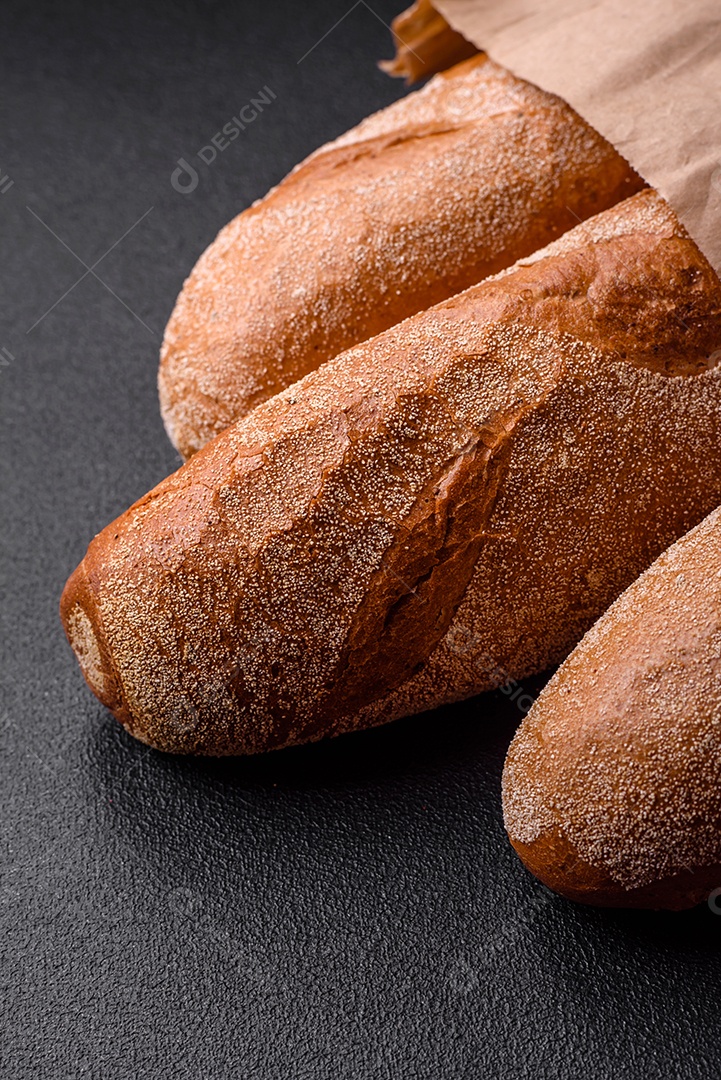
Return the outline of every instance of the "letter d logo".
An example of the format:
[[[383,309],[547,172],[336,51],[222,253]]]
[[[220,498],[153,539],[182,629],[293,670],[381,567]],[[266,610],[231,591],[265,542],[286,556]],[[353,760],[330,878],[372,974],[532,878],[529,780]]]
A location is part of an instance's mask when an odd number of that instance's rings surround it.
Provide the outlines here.
[[[199,177],[197,172],[182,156],[178,161],[178,166],[173,172],[171,176],[171,186],[178,192],[182,194],[191,194],[196,188],[199,181]]]

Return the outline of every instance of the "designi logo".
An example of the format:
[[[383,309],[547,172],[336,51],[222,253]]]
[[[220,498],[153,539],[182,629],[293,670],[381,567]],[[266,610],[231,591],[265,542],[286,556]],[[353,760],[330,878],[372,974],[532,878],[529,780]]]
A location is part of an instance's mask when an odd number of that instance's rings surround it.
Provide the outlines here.
[[[173,172],[171,176],[171,186],[178,192],[182,194],[191,194],[196,188],[199,181],[199,176],[197,171],[187,162],[185,158],[181,157],[178,161],[178,166]]]
[[[268,86],[264,86],[257,96],[253,98],[217,132],[213,135],[208,144],[201,147],[194,156],[208,166],[212,165],[219,153],[224,152],[237,137],[263,112],[263,108],[273,102],[277,96]],[[181,194],[191,194],[197,187],[200,179],[198,171],[184,156],[177,160],[177,166],[171,174],[170,182],[174,190]]]

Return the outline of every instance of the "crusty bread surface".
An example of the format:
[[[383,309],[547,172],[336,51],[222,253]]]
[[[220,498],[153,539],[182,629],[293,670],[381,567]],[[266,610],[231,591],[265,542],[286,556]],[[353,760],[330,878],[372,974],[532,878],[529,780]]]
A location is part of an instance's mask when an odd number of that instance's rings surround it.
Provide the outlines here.
[[[572,899],[599,905],[680,909],[706,899],[721,886],[721,508],[663,554],[596,623],[543,691],[512,742],[504,772],[504,815],[510,839],[525,864],[548,886]]]
[[[61,615],[90,687],[134,735],[163,750],[211,754],[252,753],[375,724],[480,692],[561,661],[610,602],[669,545],[721,502],[721,370],[708,360],[721,341],[721,284],[663,199],[647,190],[573,230],[523,264],[414,317],[339,356],[240,420],[97,536],[64,591]]]
[[[228,224],[199,260],[183,288],[166,329],[159,373],[160,407],[170,438],[186,459],[237,418],[337,354],[515,262],[585,219],[639,190],[644,184],[617,152],[564,102],[521,80],[481,55],[435,77],[426,87],[393,104],[310,156],[268,195]]]

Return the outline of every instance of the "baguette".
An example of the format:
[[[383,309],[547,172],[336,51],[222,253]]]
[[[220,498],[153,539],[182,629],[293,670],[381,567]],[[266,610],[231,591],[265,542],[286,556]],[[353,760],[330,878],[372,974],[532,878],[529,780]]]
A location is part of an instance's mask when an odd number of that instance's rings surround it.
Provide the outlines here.
[[[233,220],[206,251],[185,284],[169,322],[162,347],[159,380],[161,411],[171,441],[186,458],[235,420],[337,354],[514,263],[588,217],[638,191],[644,184],[617,152],[564,102],[521,80],[483,56],[475,57],[434,78],[425,88],[402,99],[311,155],[267,196]]]
[[[720,502],[721,372],[707,359],[721,339],[721,283],[660,197],[649,190],[590,220],[498,279],[490,279],[342,354],[236,423],[96,537],[64,591],[61,608],[64,625],[90,686],[134,735],[161,749],[209,754],[251,753],[364,727],[480,692],[506,679],[541,670],[564,657],[603,610],[660,552]]]
[[[627,590],[589,632],[541,694],[512,743],[504,771],[504,814],[511,842],[528,868],[551,888],[572,899],[597,905],[681,909],[702,901],[721,888],[721,508],[667,551]]]

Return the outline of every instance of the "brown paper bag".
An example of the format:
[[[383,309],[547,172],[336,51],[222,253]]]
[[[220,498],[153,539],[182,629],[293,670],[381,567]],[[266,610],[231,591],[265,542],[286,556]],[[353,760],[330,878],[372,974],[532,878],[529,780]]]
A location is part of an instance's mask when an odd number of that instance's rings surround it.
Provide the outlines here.
[[[670,202],[717,271],[721,274],[721,0],[546,0],[541,4],[527,0],[432,0],[454,30],[520,76],[564,98],[619,149],[643,177]],[[407,13],[404,29],[406,43],[413,41],[413,21]],[[428,0],[415,7],[422,9],[425,27],[429,27]],[[427,54],[433,51],[425,30],[420,33]],[[447,50],[450,40],[437,31]]]

